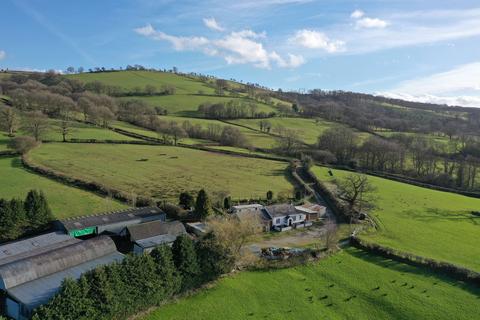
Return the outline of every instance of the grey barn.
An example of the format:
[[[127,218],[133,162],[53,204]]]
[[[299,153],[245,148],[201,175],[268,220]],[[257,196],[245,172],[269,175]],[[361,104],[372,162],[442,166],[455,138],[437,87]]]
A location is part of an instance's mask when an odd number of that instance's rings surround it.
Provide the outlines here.
[[[165,221],[166,217],[165,213],[157,207],[152,206],[150,207],[136,208],[87,216],[56,221],[55,225],[58,230],[68,233],[70,236],[75,237],[103,234],[103,233],[117,235],[127,226],[133,225],[156,220]]]
[[[118,252],[112,239],[106,236],[102,236],[83,241],[58,232],[54,232],[10,243],[0,246],[0,289],[6,293],[5,302],[6,315],[14,319],[28,319],[34,309],[49,301],[60,288],[64,278],[78,279],[82,274],[99,266],[122,260],[124,256]]]
[[[147,253],[151,251],[156,247],[163,244],[172,244],[176,239],[179,236],[187,233],[183,223],[176,221],[166,222],[157,220],[140,224],[128,226],[121,234],[128,237],[133,246],[133,252],[137,254],[142,253]]]

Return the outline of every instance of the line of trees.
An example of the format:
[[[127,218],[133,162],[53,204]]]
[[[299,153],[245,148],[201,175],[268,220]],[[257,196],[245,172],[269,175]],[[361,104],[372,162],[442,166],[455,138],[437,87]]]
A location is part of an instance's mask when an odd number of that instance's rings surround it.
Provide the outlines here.
[[[463,134],[447,142],[438,142],[423,136],[417,135],[395,134],[388,138],[384,138],[372,135],[361,144],[357,133],[347,128],[337,128],[327,130],[319,137],[316,150],[311,153],[315,159],[328,163],[334,163],[376,171],[405,175],[425,182],[447,187],[453,187],[468,190],[479,190],[478,175],[480,168],[480,139],[474,136]]]
[[[50,223],[54,218],[46,198],[44,194],[35,190],[30,190],[24,200],[17,199],[15,198],[10,200],[4,199],[0,199],[0,241],[7,241],[16,239],[27,234],[44,231],[49,228]]]
[[[143,87],[139,86],[136,86],[130,89],[123,88],[119,86],[114,86],[105,84],[99,81],[94,81],[90,82],[86,82],[84,86],[85,90],[93,92],[99,94],[105,94],[114,97],[137,96],[145,96],[168,95],[174,95],[176,92],[176,87],[169,85],[163,85],[159,87],[151,84],[148,84]]]
[[[228,119],[251,118],[266,118],[275,116],[275,112],[267,113],[263,111],[258,112],[258,105],[253,102],[247,102],[240,100],[236,100],[232,99],[224,103],[222,102],[212,104],[210,103],[203,103],[198,106],[198,111],[203,114],[205,118],[214,119]]]
[[[84,319],[124,319],[149,307],[161,305],[176,295],[184,293],[196,288],[207,282],[215,279],[222,274],[231,271],[234,266],[234,258],[229,247],[218,241],[214,233],[210,233],[195,243],[188,236],[184,235],[178,237],[171,248],[166,245],[159,246],[149,254],[132,256],[128,256],[120,263],[100,267],[81,276],[79,280],[66,279],[62,285],[60,292],[48,303],[35,311],[32,319],[37,320]]]

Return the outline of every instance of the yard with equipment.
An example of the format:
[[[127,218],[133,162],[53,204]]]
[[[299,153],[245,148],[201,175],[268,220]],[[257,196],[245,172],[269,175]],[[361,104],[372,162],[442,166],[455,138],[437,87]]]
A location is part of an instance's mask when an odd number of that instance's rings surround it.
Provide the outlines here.
[[[372,213],[380,221],[380,227],[378,231],[365,234],[361,234],[361,238],[399,250],[434,259],[448,262],[475,270],[480,272],[480,262],[477,258],[480,254],[480,249],[478,245],[478,235],[480,231],[480,217],[471,213],[480,209],[480,199],[466,197],[461,195],[424,188],[377,177],[369,176],[369,181],[376,187],[377,207]],[[332,170],[333,176],[328,175],[328,168],[322,167],[314,167],[313,172],[322,182],[331,182],[346,176],[351,172],[340,170]]]
[[[45,194],[47,198],[52,211],[56,218],[65,218],[90,214],[120,209],[127,207],[115,201],[102,198],[92,193],[68,186],[52,180],[30,172],[22,166],[21,161],[18,157],[0,157],[0,177],[2,181],[0,191],[0,198],[24,198],[28,191],[32,189],[42,190]]]
[[[377,257],[356,249],[348,249],[317,263],[280,270],[244,272],[221,279],[212,287],[192,296],[162,307],[143,318],[145,320],[170,319],[179,320],[213,319],[385,319],[470,319],[480,312],[480,305],[478,301],[479,290],[467,285],[434,275],[425,270]]]
[[[100,144],[72,144],[50,143],[33,150],[30,155],[31,160],[35,163],[73,177],[88,181],[93,181],[128,193],[153,197],[164,200],[177,201],[179,194],[183,191],[195,192],[203,188],[213,193],[227,191],[234,199],[265,198],[267,190],[272,190],[276,194],[283,191],[291,191],[293,187],[286,178],[287,163],[283,162],[226,155],[185,148],[169,146],[106,145]]]

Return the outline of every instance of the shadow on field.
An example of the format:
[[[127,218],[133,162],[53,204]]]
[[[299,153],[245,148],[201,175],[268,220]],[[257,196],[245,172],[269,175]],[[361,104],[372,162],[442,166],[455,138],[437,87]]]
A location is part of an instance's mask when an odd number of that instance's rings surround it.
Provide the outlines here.
[[[381,267],[397,271],[401,273],[406,273],[422,275],[431,279],[432,285],[437,285],[440,281],[447,284],[460,288],[473,294],[480,297],[480,288],[462,281],[455,280],[445,274],[435,273],[423,267],[412,266],[379,256],[360,250],[348,250],[349,254],[364,261],[375,264]],[[392,283],[400,281],[400,279],[392,279]]]
[[[16,157],[11,160],[11,167],[14,168],[20,168],[24,169],[23,165],[20,159],[21,158]]]
[[[439,219],[449,221],[458,221],[469,220],[475,224],[480,224],[480,216],[476,216],[471,214],[470,212],[449,210],[442,210],[438,208],[426,208],[421,214],[417,211],[403,211],[411,218],[416,220],[425,222],[438,221]]]

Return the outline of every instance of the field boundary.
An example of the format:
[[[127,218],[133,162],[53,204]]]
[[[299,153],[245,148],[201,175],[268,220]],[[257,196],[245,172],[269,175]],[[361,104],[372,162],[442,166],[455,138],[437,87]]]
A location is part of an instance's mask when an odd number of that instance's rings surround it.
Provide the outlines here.
[[[322,181],[319,180],[311,170],[303,167],[301,171],[307,178],[313,181],[313,189],[322,196],[326,203],[331,209],[337,218],[342,222],[346,222],[349,220],[347,212],[348,212],[347,208],[336,198],[332,191],[331,191],[324,185]]]
[[[132,200],[132,196],[122,191],[108,187],[93,181],[88,181],[68,176],[62,173],[57,172],[51,169],[35,164],[29,159],[27,155],[23,155],[21,158],[22,164],[25,168],[35,173],[68,186],[77,188],[94,193],[103,197],[110,197],[126,204],[131,204]],[[147,206],[157,201],[152,198],[140,196],[136,195],[135,200],[136,206]]]
[[[420,256],[405,252],[400,251],[392,248],[365,241],[355,236],[350,236],[350,244],[355,247],[364,251],[390,259],[418,267],[423,267],[435,272],[445,274],[453,278],[470,283],[476,286],[480,287],[480,273],[454,264]]]
[[[445,187],[439,186],[416,180],[412,178],[401,175],[392,174],[373,171],[365,169],[354,169],[350,167],[342,165],[320,164],[316,164],[322,167],[325,167],[333,169],[342,170],[358,173],[367,174],[373,176],[407,184],[439,191],[454,193],[473,198],[480,198],[480,193]]]

